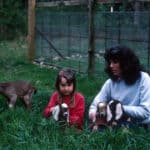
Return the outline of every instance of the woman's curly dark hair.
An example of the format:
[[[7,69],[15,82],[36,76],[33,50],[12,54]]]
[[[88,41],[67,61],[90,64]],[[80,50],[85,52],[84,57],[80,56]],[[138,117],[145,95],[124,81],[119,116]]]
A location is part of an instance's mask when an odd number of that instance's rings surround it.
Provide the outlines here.
[[[106,72],[113,81],[114,79],[114,81],[118,79],[118,77],[114,76],[113,73],[112,73],[109,65],[110,65],[110,60],[117,61],[121,64],[120,65],[122,73],[122,77],[128,85],[134,84],[136,80],[140,77],[140,72],[142,69],[140,62],[138,58],[133,51],[129,48],[125,46],[117,46],[107,49],[104,55],[105,60],[106,62],[106,66],[105,70]]]

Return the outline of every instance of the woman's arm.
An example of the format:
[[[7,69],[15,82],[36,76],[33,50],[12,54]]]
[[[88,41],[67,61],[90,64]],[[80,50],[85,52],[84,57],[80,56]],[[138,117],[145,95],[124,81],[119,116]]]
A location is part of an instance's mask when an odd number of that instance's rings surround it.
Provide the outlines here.
[[[104,84],[99,92],[94,99],[90,106],[89,111],[89,119],[94,119],[97,109],[97,105],[99,102],[103,102],[107,103],[107,102],[110,98],[110,87],[111,81],[109,78]]]
[[[125,105],[123,106],[125,113],[126,113],[132,117],[138,119],[144,120],[146,119],[150,119],[150,77],[146,74],[145,73],[142,77],[140,87],[139,100],[139,104],[137,106],[133,106]]]

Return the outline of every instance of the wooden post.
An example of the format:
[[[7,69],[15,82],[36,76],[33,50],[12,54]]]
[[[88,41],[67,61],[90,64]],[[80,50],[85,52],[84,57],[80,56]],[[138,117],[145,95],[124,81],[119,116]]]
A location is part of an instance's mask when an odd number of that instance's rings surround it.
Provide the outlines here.
[[[0,24],[0,33],[2,34],[4,31],[4,25],[2,24]],[[4,8],[3,7],[3,0],[1,0],[0,3],[0,9]],[[1,37],[0,36],[0,38],[1,38]]]
[[[135,9],[134,14],[134,23],[135,25],[139,25],[140,16],[139,11],[140,13],[140,2],[139,1],[135,1],[134,8]]]
[[[94,50],[95,52],[94,48],[95,50],[94,41],[94,0],[89,0],[89,52],[88,50],[89,55],[89,59],[88,63],[89,61],[88,68],[88,72],[89,74],[93,74],[94,72]]]
[[[147,59],[148,59],[147,66],[147,70],[149,74],[150,72],[150,17],[148,17],[149,21],[148,19],[148,52]]]
[[[35,42],[34,44],[35,40],[34,42],[35,34],[35,0],[28,0],[28,47],[29,51],[28,55],[29,54],[28,56],[30,61],[33,61],[34,60],[35,52]]]

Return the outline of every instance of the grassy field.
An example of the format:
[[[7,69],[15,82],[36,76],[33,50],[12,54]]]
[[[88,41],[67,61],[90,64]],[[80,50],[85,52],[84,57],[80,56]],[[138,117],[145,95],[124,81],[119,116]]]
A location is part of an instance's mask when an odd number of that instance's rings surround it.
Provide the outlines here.
[[[37,65],[33,64],[28,61],[27,45],[24,39],[8,42],[6,41],[0,42],[0,82],[20,80],[27,80],[31,82],[35,86],[38,88],[38,92],[33,96],[32,100],[33,104],[33,108],[32,112],[28,112],[25,108],[22,102],[18,100],[16,106],[14,110],[9,110],[7,106],[6,99],[0,94],[0,150],[56,150],[93,150],[97,149],[104,150],[131,150],[150,150],[150,133],[145,131],[143,128],[135,128],[133,129],[121,128],[117,130],[106,130],[102,132],[91,133],[88,128],[88,109],[90,104],[106,78],[104,73],[96,77],[90,77],[86,75],[77,74],[77,91],[81,92],[85,97],[86,105],[86,109],[84,123],[84,129],[81,133],[72,128],[62,131],[57,123],[52,119],[45,119],[43,116],[43,111],[49,100],[50,95],[56,89],[54,87],[56,75],[58,71],[57,69],[44,68]]]

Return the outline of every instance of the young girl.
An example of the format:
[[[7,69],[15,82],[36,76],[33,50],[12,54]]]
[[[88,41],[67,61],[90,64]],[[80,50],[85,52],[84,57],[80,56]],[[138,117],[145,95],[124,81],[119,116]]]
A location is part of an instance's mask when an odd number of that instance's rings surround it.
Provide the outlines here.
[[[76,86],[76,82],[75,75],[73,71],[69,69],[65,69],[67,70],[62,70],[58,73],[55,86],[57,91],[56,91],[52,94],[49,102],[47,106],[44,111],[44,116],[47,118],[51,116],[54,108],[57,104],[65,103],[68,105],[69,109],[69,124],[70,126],[74,125],[76,128],[81,129],[82,129],[83,117],[84,117],[85,105],[84,99],[83,95],[75,91]]]

